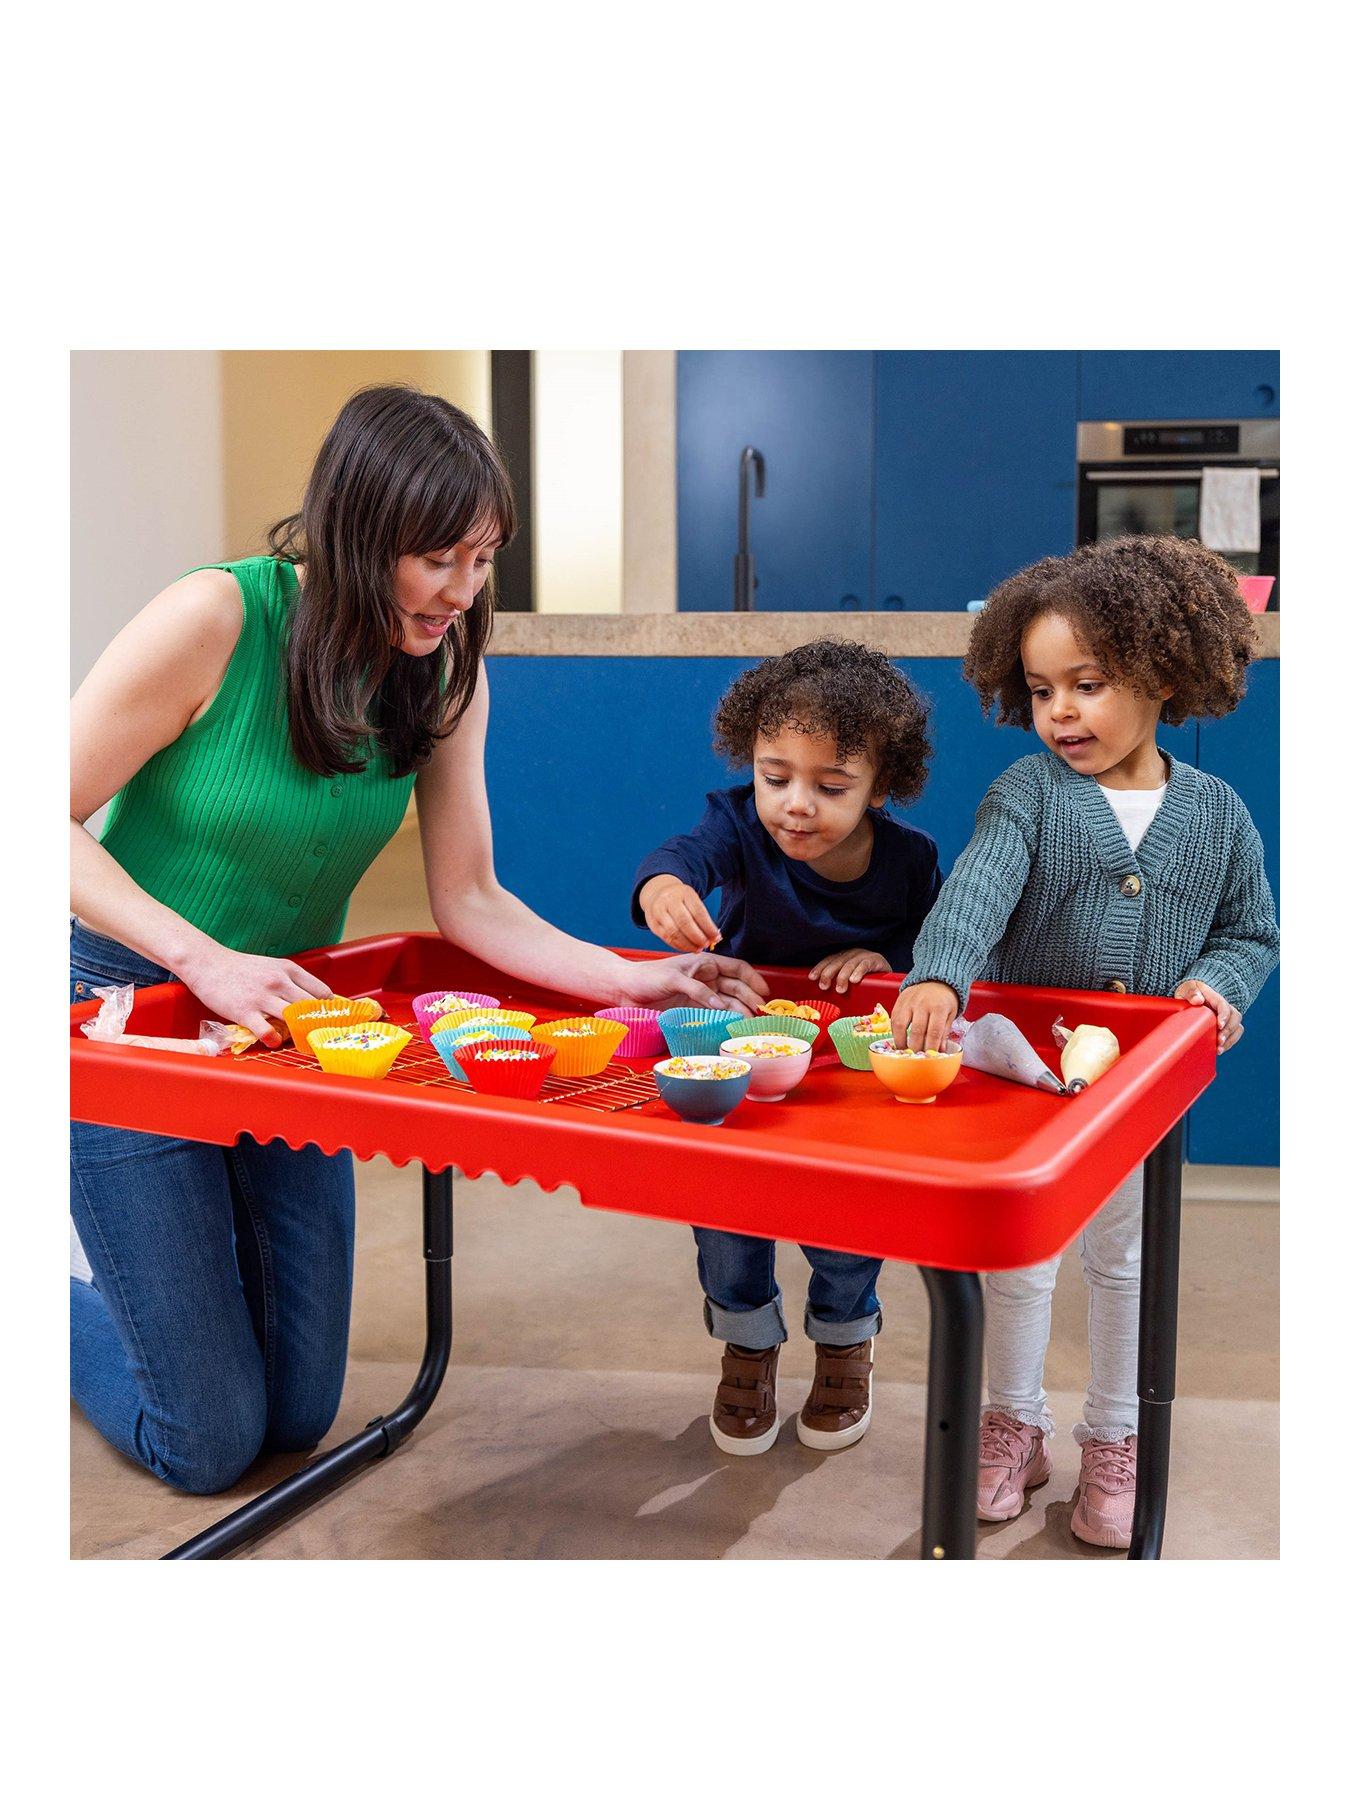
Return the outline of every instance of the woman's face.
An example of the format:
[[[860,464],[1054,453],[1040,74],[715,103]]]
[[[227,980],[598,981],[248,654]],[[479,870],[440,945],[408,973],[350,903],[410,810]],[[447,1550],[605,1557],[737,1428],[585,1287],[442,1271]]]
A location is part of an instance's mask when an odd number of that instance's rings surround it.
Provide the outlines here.
[[[491,527],[492,535],[464,539],[447,549],[398,557],[394,573],[394,601],[403,630],[396,647],[411,655],[422,656],[435,651],[463,613],[468,613],[483,586],[500,539]]]

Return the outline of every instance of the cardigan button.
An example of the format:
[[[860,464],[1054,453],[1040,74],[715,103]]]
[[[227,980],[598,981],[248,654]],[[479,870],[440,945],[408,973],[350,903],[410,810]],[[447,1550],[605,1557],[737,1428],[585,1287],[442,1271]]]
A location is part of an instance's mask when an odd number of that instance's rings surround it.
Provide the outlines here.
[[[1132,873],[1120,882],[1120,891],[1122,895],[1133,898],[1140,894],[1142,887],[1140,879]]]
[[[1120,994],[1125,994],[1129,991],[1125,983],[1119,980],[1113,979],[1105,984],[1106,990]]]

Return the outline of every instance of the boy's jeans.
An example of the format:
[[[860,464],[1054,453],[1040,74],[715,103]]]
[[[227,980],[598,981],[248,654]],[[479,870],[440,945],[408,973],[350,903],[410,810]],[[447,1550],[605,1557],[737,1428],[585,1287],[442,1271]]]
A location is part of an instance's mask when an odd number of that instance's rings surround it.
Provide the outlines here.
[[[231,1486],[263,1449],[308,1449],[328,1431],[338,1408],[346,1364],[354,1237],[354,1187],[351,1157],[242,1138],[229,1148],[72,1122],[72,1214],[95,1280],[71,1280],[71,1393],[89,1421],[113,1446],[177,1489],[209,1493]],[[94,986],[147,985],[171,978],[167,972],[112,940],[76,925],[71,943],[71,1001],[89,999]]]
[[[759,1352],[787,1340],[781,1293],[774,1276],[775,1241],[694,1226],[706,1326],[711,1336]],[[804,1324],[806,1336],[818,1343],[842,1347],[859,1344],[879,1332],[883,1320],[875,1289],[882,1261],[842,1252],[803,1245],[801,1249],[812,1268]]]

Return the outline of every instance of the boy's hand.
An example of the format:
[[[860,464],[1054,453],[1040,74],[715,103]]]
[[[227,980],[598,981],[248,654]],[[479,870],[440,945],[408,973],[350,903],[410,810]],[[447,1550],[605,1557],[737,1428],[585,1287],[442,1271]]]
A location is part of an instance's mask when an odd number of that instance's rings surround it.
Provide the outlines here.
[[[942,981],[926,981],[902,988],[892,1012],[892,1034],[897,1045],[917,1049],[943,1049],[959,1009],[959,999],[954,991]]]
[[[1196,979],[1192,978],[1184,981],[1174,990],[1174,997],[1209,1007],[1215,1014],[1218,1027],[1218,1051],[1220,1055],[1233,1046],[1243,1033],[1244,1027],[1241,1012],[1215,990]]]
[[[837,992],[844,994],[852,984],[873,973],[890,971],[891,964],[878,953],[866,950],[847,950],[831,954],[820,961],[810,970],[809,979],[817,981],[822,989],[827,989],[833,981]]]
[[[713,949],[722,937],[698,893],[674,875],[657,875],[645,883],[639,895],[639,903],[649,929],[663,941],[678,951],[701,951]]]

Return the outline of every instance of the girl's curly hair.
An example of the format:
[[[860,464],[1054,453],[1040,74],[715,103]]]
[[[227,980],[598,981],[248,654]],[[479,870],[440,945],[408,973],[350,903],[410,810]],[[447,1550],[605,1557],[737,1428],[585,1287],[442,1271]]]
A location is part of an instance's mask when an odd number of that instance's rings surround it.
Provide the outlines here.
[[[834,737],[840,760],[866,754],[877,763],[876,787],[889,799],[904,803],[916,801],[925,786],[932,749],[927,730],[928,704],[884,654],[855,642],[822,638],[797,647],[782,656],[766,659],[737,678],[718,704],[713,720],[714,748],[734,765],[752,764],[756,735],[775,736],[785,728]]]
[[[1127,536],[1079,547],[1066,556],[1044,558],[1000,583],[976,617],[963,669],[986,714],[997,704],[997,721],[1032,728],[1032,706],[1020,656],[1024,634],[1035,619],[1050,612],[1065,616],[1111,680],[1149,696],[1173,689],[1161,712],[1162,722],[1178,725],[1190,717],[1220,717],[1232,711],[1245,693],[1245,670],[1256,650],[1256,634],[1230,565],[1197,542],[1166,536]]]

